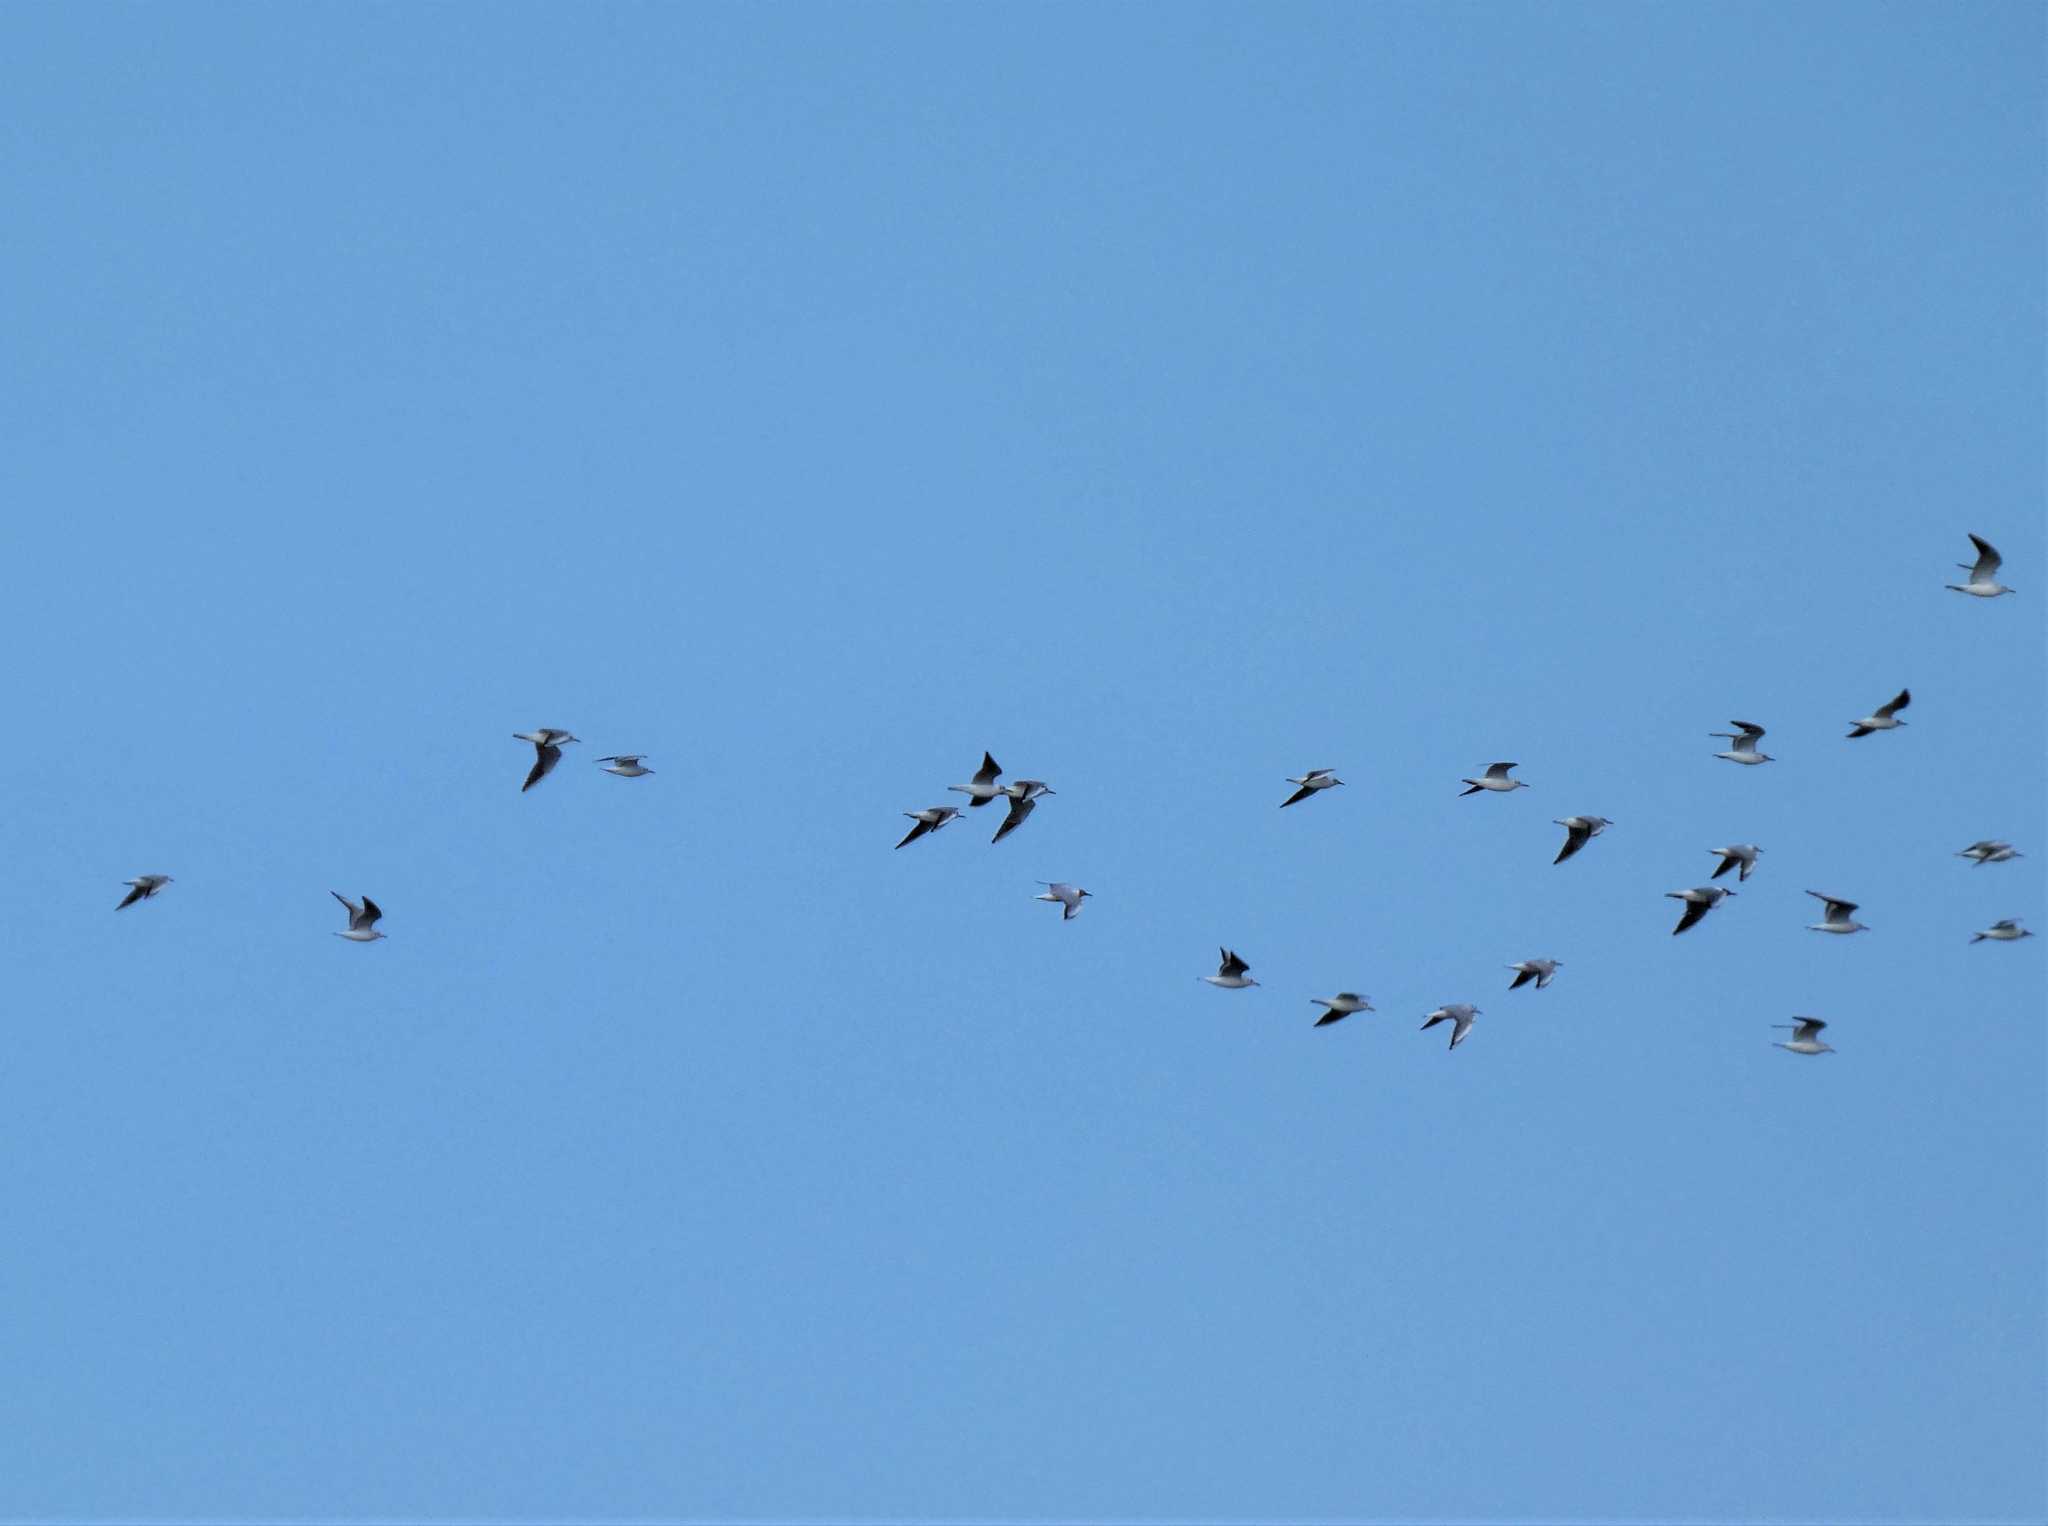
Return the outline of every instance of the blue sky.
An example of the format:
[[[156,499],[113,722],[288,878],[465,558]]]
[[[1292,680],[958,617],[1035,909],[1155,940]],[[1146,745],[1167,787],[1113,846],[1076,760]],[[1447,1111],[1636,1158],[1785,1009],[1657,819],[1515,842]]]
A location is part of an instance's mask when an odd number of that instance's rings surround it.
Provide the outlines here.
[[[16,7],[0,18],[4,541],[14,743],[5,760],[9,1049],[0,1070],[0,1517],[2037,1519],[2045,1508],[2043,942],[1969,945],[1971,930],[2043,906],[2043,49],[2038,6]],[[989,812],[896,854],[904,811],[944,801],[983,751],[1060,791],[999,847]],[[1706,881],[1717,844],[1766,845],[1743,893],[1679,940],[1666,891]],[[1999,543],[2018,596],[1984,604],[1942,591],[1973,530]],[[1866,936],[1816,937],[1807,887],[1860,900]],[[330,889],[380,900],[388,941],[349,946]],[[1769,726],[1769,768],[1712,759],[1730,716]],[[1824,1015],[1837,1055],[1786,1056],[1769,1023]],[[536,724],[587,739],[521,796]],[[1845,725],[1906,685],[1909,727],[1848,744]],[[1530,790],[1460,800],[1458,778],[1513,757]],[[1485,1011],[1454,1056],[1420,1017],[1454,999]],[[1381,1009],[1319,1032],[1308,999],[1344,987]],[[1349,785],[1281,814],[1285,776],[1322,765]],[[1197,984],[1227,942],[1265,984],[1239,993]],[[1616,822],[1570,864],[1549,864],[1571,812]],[[1071,925],[1029,897],[1055,877],[1095,892]],[[1507,993],[1507,961],[1565,960],[1549,991]],[[1951,854],[1990,835],[2030,857],[1977,870]],[[115,916],[124,878],[172,873],[163,897]],[[659,773],[624,782],[591,759],[637,749]]]

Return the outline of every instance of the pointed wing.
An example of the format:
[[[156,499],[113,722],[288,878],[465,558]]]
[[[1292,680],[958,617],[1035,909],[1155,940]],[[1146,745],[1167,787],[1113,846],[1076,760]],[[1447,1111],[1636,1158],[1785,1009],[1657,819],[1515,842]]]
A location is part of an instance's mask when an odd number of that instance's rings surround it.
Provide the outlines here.
[[[1825,920],[1831,922],[1847,919],[1858,908],[1858,903],[1853,903],[1831,897],[1822,893],[1808,890],[1807,894],[1823,901],[1825,910]]]
[[[352,929],[357,926],[367,929],[380,919],[383,914],[373,899],[366,895],[363,899],[360,917],[352,917],[351,922]]]
[[[1318,1027],[1327,1026],[1341,1021],[1350,1014],[1344,1010],[1333,1008],[1317,1019],[1313,1026]]]
[[[1062,921],[1073,919],[1078,913],[1081,908],[1081,902],[1079,897],[1063,900]]]
[[[146,896],[148,892],[145,886],[138,884],[132,888],[117,906],[117,910],[127,908]]]
[[[536,761],[521,788],[521,793],[529,790],[542,779],[548,775],[559,761],[561,756],[560,748],[551,744],[536,744]]]
[[[1035,799],[1012,797],[1007,816],[991,840],[992,843],[1000,841],[1019,826],[1037,808]]]
[[[1972,583],[1992,580],[2002,563],[2002,557],[1991,544],[1972,532],[1969,537],[1978,553],[1978,559],[1970,571]]]
[[[1000,767],[990,754],[985,751],[981,767],[971,776],[971,782],[978,785],[989,785],[1002,773]]]
[[[1679,922],[1673,930],[1673,936],[1681,933],[1693,926],[1705,916],[1710,907],[1710,903],[1688,901]]]
[[[1509,771],[1519,765],[1513,762],[1496,762],[1489,765],[1486,771],[1486,777],[1494,779],[1505,779]]]
[[[1473,1024],[1474,1016],[1470,1009],[1456,1013],[1452,1036],[1448,1047],[1453,1050],[1466,1038]]]
[[[1305,784],[1286,800],[1281,803],[1281,808],[1285,808],[1301,801],[1318,792],[1309,785]]]
[[[932,823],[912,813],[903,813],[914,821],[914,826],[895,846],[899,849],[933,830]]]
[[[1878,709],[1875,713],[1878,718],[1891,719],[1897,711],[1907,707],[1911,703],[1910,689],[1902,689],[1894,699]]]
[[[1519,969],[1515,978],[1511,983],[1509,990],[1517,989],[1536,978],[1536,972],[1528,969]]]
[[[1794,1042],[1803,1042],[1815,1039],[1827,1025],[1824,1020],[1799,1015],[1796,1019],[1797,1026],[1794,1030]]]
[[[1590,838],[1592,831],[1589,825],[1582,824],[1568,827],[1568,837],[1553,861],[1553,865],[1561,863],[1572,856],[1581,849]]]
[[[1249,965],[1232,951],[1223,950],[1224,958],[1219,974],[1227,978],[1242,975],[1248,972]]]
[[[330,891],[331,895],[344,906],[348,914],[351,929],[358,925],[357,920],[363,909],[355,902],[337,892]]]

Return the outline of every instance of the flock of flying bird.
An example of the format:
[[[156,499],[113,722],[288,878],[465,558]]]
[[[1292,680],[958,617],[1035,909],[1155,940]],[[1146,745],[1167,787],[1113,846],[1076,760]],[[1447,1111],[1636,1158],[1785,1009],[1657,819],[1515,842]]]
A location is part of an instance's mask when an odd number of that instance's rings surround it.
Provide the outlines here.
[[[1031,817],[1041,799],[1057,794],[1045,781],[1020,778],[999,784],[1003,769],[987,751],[968,783],[948,786],[951,792],[965,794],[969,811],[1004,798],[1007,811],[990,842],[1001,842]],[[547,777],[561,760],[563,746],[581,741],[567,730],[545,727],[513,736],[534,746],[535,758],[521,788],[522,794]],[[1970,574],[1969,582],[1944,586],[1982,599],[2016,591],[1995,580],[2002,560],[1990,543],[1971,533],[1977,561],[1959,565]],[[1735,731],[1709,733],[1732,744],[1713,756],[1745,767],[1775,761],[1759,747],[1767,731],[1757,723],[1735,720]],[[1684,934],[1736,890],[1711,884],[1665,893],[1684,905],[1672,935]],[[360,902],[329,892],[347,911],[348,925],[334,935],[361,944],[386,937],[375,925],[384,913],[367,894]],[[1822,918],[1808,929],[1841,936],[1868,929],[1854,918],[1858,903],[1809,889],[1823,907]],[[1613,823],[1603,816],[1577,815],[1556,820],[1567,834],[1552,864],[1563,864]],[[1898,713],[1911,705],[1910,689],[1902,689],[1892,700],[1850,724],[1850,740],[1905,726]],[[903,813],[914,824],[896,845],[897,849],[931,835],[962,816],[962,807],[940,805]],[[1449,1022],[1451,1050],[1464,1041],[1481,1009],[1459,1001],[1428,1012],[1422,1030]],[[1494,762],[1478,778],[1463,778],[1461,796],[1511,792],[1529,785],[1511,777],[1515,762]],[[1732,869],[1745,884],[1758,866],[1761,846],[1741,843],[1710,850],[1721,860],[1709,878],[1716,881]],[[1794,1037],[1775,1046],[1804,1056],[1834,1051],[1818,1037],[1827,1024],[1819,1018],[1801,1015],[1789,1025]],[[1197,978],[1215,987],[1234,990],[1257,986],[1246,960],[1223,947],[1217,973]],[[1310,1001],[1325,1010],[1313,1026],[1326,1027],[1356,1013],[1376,1011],[1365,996],[1346,991]],[[1514,962],[1510,989],[1547,989],[1563,961],[1543,958]],[[1331,769],[1319,768],[1285,781],[1298,787],[1280,806],[1285,809],[1345,783]],[[1033,899],[1061,905],[1063,922],[1077,917],[1090,892],[1066,882],[1040,882],[1045,890]],[[2023,857],[2008,841],[1983,839],[1958,852],[1979,867]],[[116,910],[156,897],[174,879],[165,874],[145,874],[124,882],[130,888]],[[612,775],[636,779],[653,773],[639,753],[595,759]],[[1969,940],[2011,942],[2034,935],[2013,919],[2001,919]]]

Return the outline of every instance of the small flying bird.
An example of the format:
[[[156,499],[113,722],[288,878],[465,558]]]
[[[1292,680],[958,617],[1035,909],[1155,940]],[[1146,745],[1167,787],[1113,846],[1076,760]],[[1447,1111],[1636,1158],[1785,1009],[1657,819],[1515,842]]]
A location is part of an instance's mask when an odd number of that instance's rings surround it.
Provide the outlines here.
[[[1795,1024],[1773,1024],[1774,1028],[1791,1028],[1794,1036],[1789,1042],[1773,1041],[1773,1045],[1801,1055],[1814,1055],[1826,1052],[1835,1052],[1831,1046],[1819,1040],[1818,1035],[1827,1025],[1825,1021],[1817,1018],[1798,1016]]]
[[[1708,851],[1720,856],[1721,860],[1709,878],[1717,878],[1739,865],[1739,881],[1746,882],[1756,867],[1758,857],[1764,850],[1756,845],[1744,844],[1736,844]]]
[[[1808,925],[1808,930],[1844,935],[1867,929],[1865,925],[1854,920],[1852,915],[1857,908],[1857,904],[1809,890],[1807,894],[1823,902],[1824,914],[1822,923]]]
[[[1220,948],[1221,961],[1216,975],[1197,977],[1201,980],[1221,988],[1239,989],[1259,984],[1248,975],[1249,966],[1235,952]]]
[[[1282,809],[1309,798],[1317,792],[1344,784],[1331,769],[1318,769],[1310,771],[1300,778],[1289,778],[1286,782],[1300,786],[1294,794],[1280,804]]]
[[[960,814],[959,808],[948,806],[938,806],[919,811],[902,813],[917,824],[895,846],[899,849],[923,836],[935,832]]]
[[[1847,736],[1853,739],[1877,731],[1894,729],[1907,723],[1896,717],[1896,712],[1908,706],[1911,701],[1910,691],[1903,688],[1894,699],[1879,708],[1871,715],[1851,723],[1853,729]]]
[[[1449,1021],[1454,1024],[1449,1046],[1453,1050],[1465,1039],[1476,1016],[1482,1011],[1467,1003],[1446,1004],[1428,1015],[1421,1031],[1425,1031],[1441,1022]]]
[[[1765,734],[1765,728],[1749,722],[1737,720],[1731,722],[1737,731],[1710,733],[1710,736],[1730,739],[1733,744],[1731,749],[1716,753],[1715,757],[1745,765],[1756,765],[1775,760],[1772,756],[1761,752],[1757,745]]]
[[[513,734],[515,739],[531,742],[536,747],[536,759],[520,791],[526,792],[551,772],[560,759],[562,745],[580,741],[566,730],[542,727],[532,732]]]
[[[1538,991],[1547,988],[1562,962],[1549,959],[1531,959],[1508,965],[1510,969],[1518,972],[1509,989],[1517,989],[1533,980]]]
[[[1991,927],[1974,934],[1971,939],[1972,943],[1988,940],[1997,941],[2016,941],[2022,938],[2033,936],[2032,932],[2021,928],[2017,919],[2003,919],[1994,923]]]
[[[156,874],[145,874],[123,882],[131,889],[117,906],[117,910],[124,909],[140,901],[154,897],[166,885],[172,882],[172,876]]]
[[[336,892],[330,892],[347,910],[349,918],[348,929],[334,935],[352,941],[364,943],[384,938],[385,934],[375,930],[374,925],[383,914],[375,902],[366,895],[359,905]]]
[[[1035,900],[1059,903],[1063,906],[1062,921],[1070,920],[1080,913],[1082,900],[1090,896],[1091,892],[1063,882],[1038,882],[1045,886],[1045,892],[1035,897]]]
[[[981,766],[973,775],[970,784],[948,786],[949,790],[970,795],[970,808],[981,807],[1005,791],[994,783],[1003,771],[989,752],[985,752]]]
[[[642,765],[643,755],[616,755],[594,760],[601,765],[611,765],[602,770],[606,772],[622,777],[635,778],[651,774],[655,771]]]
[[[1667,898],[1675,898],[1687,903],[1679,921],[1673,930],[1673,936],[1682,933],[1697,923],[1724,898],[1735,896],[1737,891],[1710,886],[1665,893]]]
[[[1978,867],[1988,863],[2005,862],[2023,855],[2009,843],[1997,840],[1981,840],[1955,855],[1971,858]]]
[[[1972,532],[1969,538],[1979,554],[1974,564],[1956,564],[1970,573],[1969,583],[1962,585],[1944,585],[1948,588],[1982,598],[1990,598],[2016,591],[1996,581],[1995,575],[2002,563],[2002,558],[1995,548]]]
[[[1490,765],[1480,779],[1464,779],[1460,781],[1469,787],[1462,791],[1460,797],[1468,796],[1483,790],[1497,792],[1505,792],[1528,787],[1524,782],[1508,778],[1508,771],[1520,765],[1513,762],[1497,762]]]
[[[1011,794],[1007,815],[991,839],[991,844],[999,842],[1023,823],[1036,808],[1040,794],[1056,793],[1035,781],[1017,781],[1017,785],[1036,784],[1036,792],[1020,792]],[[1006,793],[1016,786],[1006,787]]]
[[[1043,781],[1021,778],[1009,782],[1001,787],[1000,793],[1014,800],[1035,800],[1042,796],[1058,793]]]
[[[1354,1013],[1374,1011],[1366,997],[1352,992],[1340,992],[1328,999],[1318,998],[1311,999],[1312,1004],[1329,1009],[1314,1023],[1316,1027],[1331,1025]]]
[[[1566,826],[1568,834],[1566,840],[1552,863],[1560,864],[1578,852],[1590,839],[1599,835],[1612,823],[1608,818],[1594,816],[1575,816],[1556,820],[1555,824]]]

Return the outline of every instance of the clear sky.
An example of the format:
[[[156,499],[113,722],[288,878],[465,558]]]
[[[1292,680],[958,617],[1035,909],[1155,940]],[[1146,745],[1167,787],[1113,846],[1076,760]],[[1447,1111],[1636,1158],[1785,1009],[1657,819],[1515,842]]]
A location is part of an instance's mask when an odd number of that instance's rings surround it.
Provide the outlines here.
[[[2043,20],[2038,4],[1687,6],[12,6],[0,15],[0,454],[11,743],[5,758],[7,1041],[0,1084],[0,1517],[1047,1517],[2039,1519],[2044,1500],[2044,939],[1970,945],[1999,916],[2044,929]],[[896,853],[904,811],[946,801],[984,751],[1059,791],[999,847],[992,810]],[[1677,940],[1673,900],[1737,840],[1768,849],[1743,893]],[[1943,591],[1974,530],[2000,544],[2017,596],[1984,603]],[[1769,727],[1767,768],[1718,763],[1710,733],[1738,715]],[[1806,1060],[1769,1047],[1794,1012],[1824,1016],[1839,1053]],[[329,890],[378,899],[388,941],[351,946]],[[1868,934],[1820,937],[1806,888],[1859,900]],[[1849,743],[1845,725],[1907,685],[1907,728]],[[1552,819],[1580,811],[1616,825],[1561,868]],[[534,725],[585,739],[524,796]],[[1461,800],[1459,777],[1512,758],[1532,789]],[[1454,1055],[1421,1016],[1459,999],[1485,1014]],[[1308,999],[1345,987],[1380,1009],[1321,1032]],[[1281,813],[1285,776],[1324,765],[1348,786]],[[1507,993],[1507,961],[1563,959],[1550,990]],[[1044,878],[1095,892],[1075,922],[1030,899]],[[1210,989],[1218,944],[1241,951],[1262,986]],[[117,916],[123,879],[151,870],[176,883]],[[1979,869],[1952,854],[1991,836],[2029,856]],[[627,750],[659,771],[628,782],[592,762]]]

